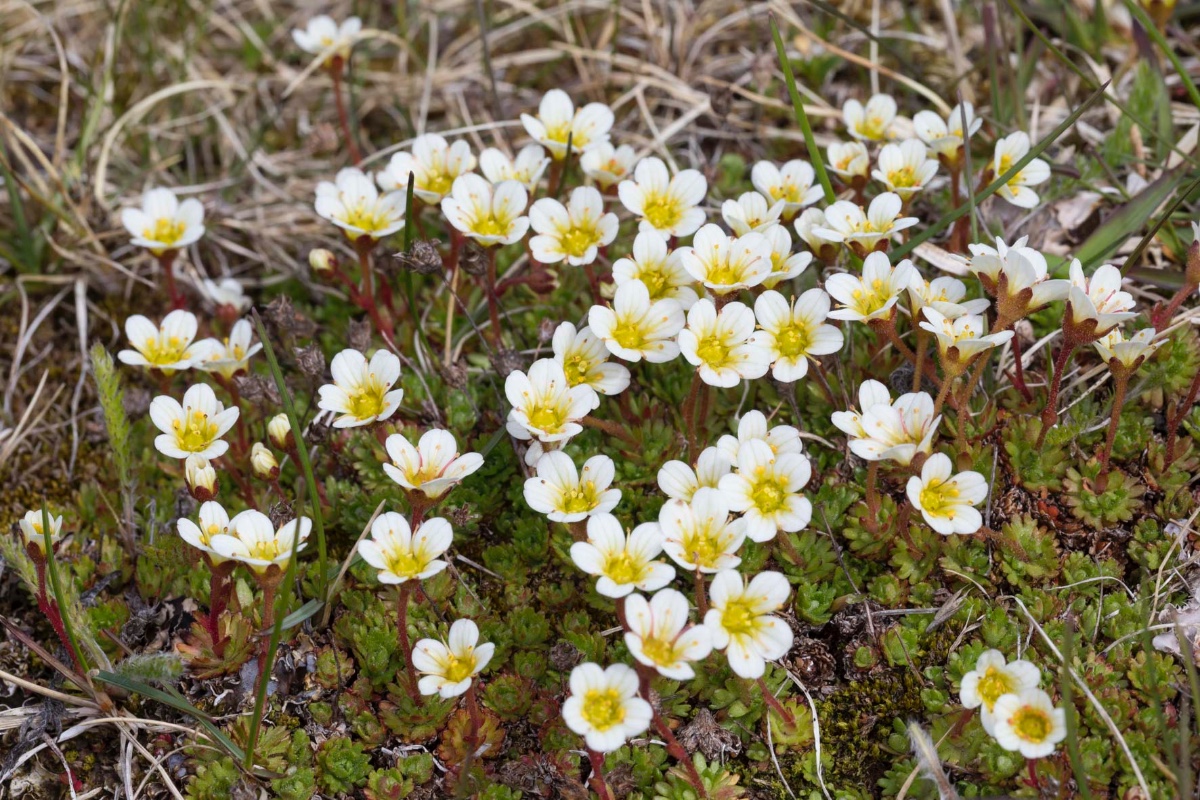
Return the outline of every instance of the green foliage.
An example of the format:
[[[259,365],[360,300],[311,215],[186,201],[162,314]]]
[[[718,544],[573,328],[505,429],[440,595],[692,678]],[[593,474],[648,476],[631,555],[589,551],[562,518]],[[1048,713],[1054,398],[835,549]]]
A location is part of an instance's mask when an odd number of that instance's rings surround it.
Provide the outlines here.
[[[1073,468],[1069,469],[1063,484],[1066,495],[1066,502],[1075,516],[1093,528],[1100,528],[1110,524],[1129,521],[1141,506],[1141,499],[1145,492],[1145,487],[1135,479],[1118,470],[1109,471],[1104,482],[1099,481],[1099,463],[1090,462],[1079,469]]]
[[[171,653],[146,653],[131,655],[117,663],[113,668],[114,673],[144,683],[171,683],[182,674],[183,665],[178,655]]]
[[[317,752],[318,781],[321,788],[330,793],[349,792],[366,784],[370,771],[370,757],[365,753],[363,744],[344,738],[331,738],[322,743]]]
[[[1067,457],[1062,444],[1071,438],[1059,429],[1067,427],[1062,425],[1048,433],[1042,447],[1035,446],[1041,431],[1040,419],[1030,418],[1024,421],[1015,421],[1004,429],[1004,448],[1016,478],[1022,486],[1032,491],[1045,489],[1059,490],[1068,466]]]
[[[130,428],[124,405],[124,392],[112,358],[103,346],[97,341],[89,351],[92,371],[108,437],[108,444],[117,472],[119,483],[123,493],[131,491],[133,483],[130,433]]]

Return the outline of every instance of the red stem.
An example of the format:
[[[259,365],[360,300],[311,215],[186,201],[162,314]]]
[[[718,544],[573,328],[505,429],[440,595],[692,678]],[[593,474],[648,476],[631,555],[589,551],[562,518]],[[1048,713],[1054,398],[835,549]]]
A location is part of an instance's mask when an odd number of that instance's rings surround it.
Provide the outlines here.
[[[350,127],[349,118],[342,91],[342,73],[345,61],[339,56],[335,56],[331,63],[331,72],[333,84],[333,88],[339,121],[348,149],[352,162],[356,165],[360,163],[361,157]]]
[[[1070,357],[1076,346],[1072,343],[1064,343],[1055,361],[1054,374],[1046,406],[1041,416],[1042,426],[1036,445],[1037,448],[1041,448],[1048,431],[1057,421],[1057,401],[1063,375]]]
[[[408,607],[412,584],[410,580],[400,585],[398,607],[398,625],[399,643],[403,657],[407,679],[405,683],[408,694],[413,703],[417,705],[421,704],[417,686],[417,680],[411,660],[411,649],[407,627]]]

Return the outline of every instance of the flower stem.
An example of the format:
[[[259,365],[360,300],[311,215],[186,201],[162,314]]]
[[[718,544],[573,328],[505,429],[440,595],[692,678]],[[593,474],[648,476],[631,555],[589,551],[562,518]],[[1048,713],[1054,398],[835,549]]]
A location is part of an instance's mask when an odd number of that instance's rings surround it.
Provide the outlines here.
[[[344,59],[338,56],[332,60],[330,72],[332,77],[335,100],[340,126],[353,164],[357,165],[362,160],[351,129],[346,105],[343,95],[342,76],[343,78]]]
[[[1119,423],[1121,411],[1125,401],[1129,378],[1128,372],[1123,369],[1114,373],[1115,388],[1111,415],[1104,448],[1100,459],[1101,467],[1100,474],[1106,474]]]
[[[183,297],[178,291],[173,270],[173,264],[177,256],[178,250],[168,250],[157,256],[163,275],[172,310],[181,309],[185,305]]]
[[[868,468],[865,491],[865,501],[868,511],[867,525],[870,530],[876,531],[878,527],[878,518],[880,511],[880,506],[877,487],[879,468],[880,461],[873,460],[868,463]]]
[[[1074,343],[1065,342],[1056,359],[1054,369],[1054,374],[1046,406],[1041,416],[1042,425],[1035,448],[1041,448],[1048,431],[1057,422],[1057,401],[1063,375],[1070,357],[1075,348]]]
[[[666,742],[668,753],[685,766],[689,782],[697,792],[699,798],[709,798],[703,782],[694,764],[676,738],[670,728],[657,710],[653,710],[653,721],[656,729]]]
[[[756,681],[762,693],[764,700],[771,710],[774,710],[789,727],[795,729],[797,724],[794,716],[789,709],[785,708],[767,685],[764,679],[760,676]]]
[[[592,768],[592,775],[589,781],[594,792],[603,800],[613,800],[611,792],[604,778],[604,760],[603,755],[587,747],[587,751]]]
[[[407,581],[399,586],[398,613],[398,629],[399,645],[402,652],[405,667],[406,677],[405,685],[411,701],[416,705],[420,705],[421,701],[417,688],[417,681],[411,658],[411,649],[407,627],[408,606],[412,587],[412,581]]]
[[[928,334],[924,329],[917,326],[915,334],[915,359],[912,389],[913,393],[921,391],[922,377],[922,373],[925,361],[926,351],[926,341]]]
[[[599,430],[621,439],[625,442],[636,447],[640,448],[642,444],[641,440],[636,437],[625,427],[615,422],[608,420],[604,420],[589,416],[579,420],[579,423],[585,427],[591,427]]]
[[[701,567],[697,564],[694,574],[695,593],[697,602],[697,613],[699,618],[703,619],[708,610],[708,603],[706,593],[706,586]]]
[[[695,455],[697,436],[694,422],[695,408],[700,390],[703,383],[698,370],[694,375],[682,408],[682,412],[687,444],[687,453],[690,459],[694,459]]]
[[[496,258],[496,247],[487,247],[487,282],[486,291],[488,304],[492,344],[498,349],[501,345],[501,327],[499,311],[499,302],[496,290],[497,277]]]
[[[275,600],[277,581],[267,580],[262,582],[263,596],[262,622],[261,629],[266,630],[273,629],[275,612]],[[259,657],[259,674],[262,675],[267,668],[267,659],[270,646],[270,637],[263,637]]]
[[[1175,408],[1174,412],[1168,415],[1167,426],[1166,455],[1164,468],[1169,467],[1176,457],[1175,446],[1178,429],[1183,419],[1195,403],[1200,390],[1200,372],[1196,373],[1183,403]]]

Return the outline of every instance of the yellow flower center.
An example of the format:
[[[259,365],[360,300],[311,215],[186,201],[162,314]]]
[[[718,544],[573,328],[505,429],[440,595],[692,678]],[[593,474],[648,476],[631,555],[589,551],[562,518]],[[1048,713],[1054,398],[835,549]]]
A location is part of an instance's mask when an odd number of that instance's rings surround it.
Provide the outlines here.
[[[758,476],[751,491],[751,498],[756,508],[763,514],[770,514],[779,510],[784,505],[788,495],[785,484],[777,476],[765,473]]]
[[[356,228],[369,234],[387,227],[388,219],[378,212],[373,206],[369,206],[365,203],[361,203],[349,209],[342,220],[345,225]]]
[[[428,560],[415,554],[411,550],[403,549],[398,549],[387,554],[387,561],[388,571],[398,576],[411,579],[420,574],[428,565]]]
[[[157,218],[152,226],[148,226],[143,229],[143,238],[166,245],[174,245],[182,236],[186,228],[185,223],[168,218]]]
[[[731,286],[744,282],[746,275],[743,265],[726,259],[721,263],[712,265],[706,273],[705,283],[717,286]],[[753,226],[753,221],[748,223]]]
[[[153,365],[159,366],[176,363],[184,359],[187,349],[188,343],[175,336],[160,336],[146,339],[141,348],[142,355]]]
[[[574,355],[564,359],[563,368],[569,385],[573,387],[577,385],[588,383],[589,375],[592,366],[591,361],[585,358],[581,355]]]
[[[426,173],[421,189],[441,195],[447,194],[451,189],[453,182],[453,178],[446,172],[440,169],[435,168]]]
[[[955,499],[960,495],[955,485],[934,479],[922,487],[919,497],[922,509],[926,513],[935,516],[944,516],[952,520],[955,515],[954,511]]]
[[[917,184],[915,172],[911,166],[906,166],[892,172],[888,175],[889,183],[894,187],[904,188],[913,187]]]
[[[861,289],[856,289],[852,292],[853,306],[856,311],[862,315],[867,316],[876,312],[883,308],[889,298],[880,292],[874,291],[865,291]]]
[[[577,151],[587,142],[581,142],[580,137],[571,135],[571,122],[566,122],[552,127],[546,126],[546,140],[566,144],[569,138],[571,142],[572,149]]]
[[[504,236],[508,230],[508,226],[501,223],[494,215],[489,213],[475,221],[471,227],[474,233],[481,236]]]
[[[702,338],[697,347],[697,355],[701,362],[714,369],[720,368],[727,365],[730,360],[730,348],[720,336],[715,335]]]
[[[217,436],[217,426],[211,422],[205,412],[198,410],[194,410],[189,413],[185,413],[185,420],[176,419],[171,422],[175,435],[177,444],[181,450],[188,452],[202,452]]]
[[[563,513],[572,514],[590,511],[597,505],[597,496],[594,482],[590,481],[581,482],[579,486],[563,492],[559,501],[559,508]]]
[[[637,321],[624,321],[617,324],[614,328],[612,334],[616,342],[622,347],[631,350],[641,350],[646,342],[646,338],[641,327]]]
[[[641,580],[645,571],[645,565],[637,561],[628,553],[623,551],[607,556],[603,573],[616,584],[621,585],[635,584]]]
[[[881,117],[876,115],[872,115],[865,118],[859,127],[858,132],[866,138],[873,140],[878,140],[884,138],[886,127],[886,121]]]
[[[448,657],[444,673],[444,677],[448,682],[458,683],[468,678],[474,673],[475,667],[475,660],[473,652],[465,657],[460,658],[451,653]]]
[[[643,203],[643,217],[654,227],[661,230],[671,228],[679,222],[682,215],[682,210],[677,202],[667,196],[651,197]]]
[[[207,545],[211,543],[211,538],[216,535],[226,532],[226,528],[215,523],[214,523],[201,528],[201,538],[203,543]]]
[[[1023,740],[1034,743],[1041,743],[1049,736],[1053,729],[1053,724],[1049,715],[1042,709],[1029,706],[1024,706],[1017,710],[1010,719],[1009,722],[1014,732]]]
[[[1017,689],[1009,674],[995,667],[989,667],[985,673],[979,680],[977,686],[977,691],[984,705],[989,711],[993,708],[995,703],[1002,695],[1013,692]]]
[[[775,332],[775,345],[781,356],[789,358],[805,355],[811,343],[811,339],[807,326],[792,323],[784,326]]]
[[[650,637],[642,640],[642,653],[649,659],[660,666],[668,666],[679,660],[677,655],[674,641],[655,637]]]
[[[527,413],[527,417],[531,426],[546,433],[556,433],[562,428],[566,421],[566,414],[560,407],[546,404],[532,406]]]
[[[594,689],[585,693],[581,710],[582,717],[594,728],[599,731],[604,731],[620,723],[625,719],[626,711],[622,699],[616,690],[611,688],[602,690]]]
[[[272,561],[282,554],[279,540],[274,538],[269,540],[259,540],[247,546],[251,557],[263,560]],[[286,552],[291,552],[291,543],[289,543]]]
[[[354,392],[349,394],[348,413],[356,419],[361,420],[369,419],[377,416],[384,410],[386,389],[379,381],[371,381]]]
[[[752,636],[756,629],[757,615],[749,602],[744,599],[735,599],[729,601],[722,613],[721,620],[722,627],[732,635]]]
[[[644,283],[648,290],[651,302],[653,302],[666,296],[669,288],[666,272],[661,269],[649,268],[641,270],[636,277]]]
[[[694,530],[683,537],[682,546],[685,556],[692,559],[694,564],[704,568],[715,568],[720,557],[725,554],[725,545],[728,541],[727,537],[723,536],[718,532],[714,532],[709,525],[699,524]]]
[[[574,226],[561,236],[560,245],[564,253],[573,257],[582,257],[589,248],[599,243],[598,231],[591,225],[585,224],[581,226]]]

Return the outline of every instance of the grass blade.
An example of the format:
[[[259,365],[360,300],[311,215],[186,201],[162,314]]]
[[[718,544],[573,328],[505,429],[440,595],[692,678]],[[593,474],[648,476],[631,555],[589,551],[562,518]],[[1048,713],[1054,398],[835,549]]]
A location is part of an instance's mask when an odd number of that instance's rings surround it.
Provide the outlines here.
[[[1057,127],[1031,147],[1028,153],[981,191],[975,194],[973,203],[977,205],[1003,187],[1029,163],[1036,158],[1051,144],[1073,125],[1084,112],[1103,96],[1107,82],[1094,92]],[[968,203],[961,206],[944,215],[900,247],[890,252],[893,262],[905,256],[915,248],[971,211],[972,204]]]
[[[780,64],[784,74],[796,120],[800,126],[807,146],[809,157],[817,177],[823,189],[826,203],[833,203],[836,198],[810,123],[804,108],[802,99],[797,88],[794,74],[790,62],[787,57],[784,43],[774,16],[770,15],[770,26]]]
[[[291,394],[286,385],[272,345],[260,316],[255,309],[254,314],[255,326],[274,381],[280,393],[294,438],[298,445],[296,449],[306,481],[313,512],[312,516],[317,539],[319,576],[316,583],[319,596],[322,601],[326,600],[326,592],[328,577],[326,541],[322,514],[316,481],[307,447],[303,445],[302,427]]]
[[[42,529],[45,533],[46,570],[57,607],[58,616],[69,643],[74,661],[85,680],[90,669],[73,627],[67,608],[66,597],[62,587],[57,567],[55,551],[52,540],[49,514],[44,502],[41,509]]]
[[[1103,258],[1122,244],[1131,236],[1144,227],[1157,208],[1165,201],[1182,181],[1184,176],[1181,170],[1176,169],[1163,174],[1122,206],[1099,225],[1077,250],[1075,256],[1081,261],[1085,268],[1100,263]]]

